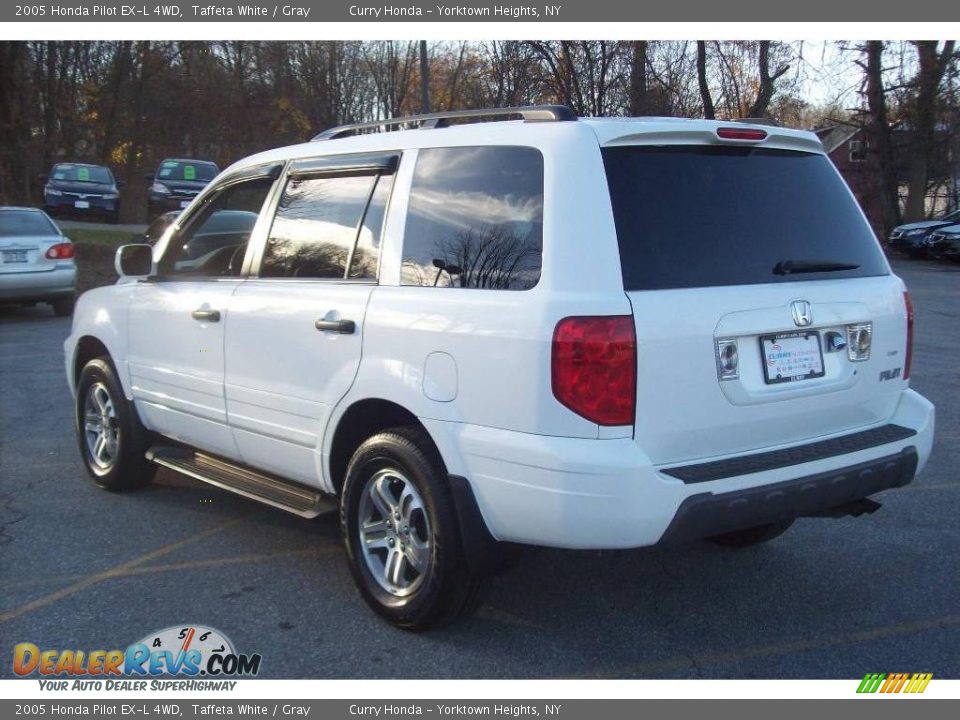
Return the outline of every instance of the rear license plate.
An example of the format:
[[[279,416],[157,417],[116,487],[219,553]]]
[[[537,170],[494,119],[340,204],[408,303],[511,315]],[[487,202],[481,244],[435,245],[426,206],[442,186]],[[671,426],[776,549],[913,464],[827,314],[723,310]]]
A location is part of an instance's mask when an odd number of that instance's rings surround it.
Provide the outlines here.
[[[804,331],[765,336],[760,337],[761,349],[766,384],[776,384],[823,377],[825,373],[819,333],[815,331]]]
[[[185,208],[189,205],[190,201],[189,200],[185,200],[180,202],[180,206],[181,208]]]
[[[2,260],[4,264],[27,263],[28,259],[27,250],[4,250],[2,253]]]
[[[79,200],[74,202],[75,208],[82,209],[88,209],[90,206],[90,202],[86,201]]]

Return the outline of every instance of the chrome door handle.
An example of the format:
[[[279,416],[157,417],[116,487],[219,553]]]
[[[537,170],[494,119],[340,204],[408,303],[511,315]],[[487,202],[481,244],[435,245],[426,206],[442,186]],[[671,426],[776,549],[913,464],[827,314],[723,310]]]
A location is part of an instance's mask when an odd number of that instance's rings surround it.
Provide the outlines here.
[[[207,310],[199,309],[192,312],[192,318],[199,321],[214,322],[219,322],[220,318],[220,311],[216,310]]]
[[[320,331],[325,332],[334,332],[344,334],[354,334],[356,327],[355,322],[351,320],[332,320],[318,319],[315,323],[315,328]]]

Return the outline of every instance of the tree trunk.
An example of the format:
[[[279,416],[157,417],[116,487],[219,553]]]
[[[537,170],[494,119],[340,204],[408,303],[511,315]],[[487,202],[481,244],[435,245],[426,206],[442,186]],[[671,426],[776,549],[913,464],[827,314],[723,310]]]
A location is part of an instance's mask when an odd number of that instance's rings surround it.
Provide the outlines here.
[[[634,117],[646,115],[650,113],[648,98],[647,65],[648,41],[634,41],[632,45],[629,100],[629,114]]]
[[[899,203],[897,173],[887,112],[882,73],[882,58],[884,45],[883,41],[868,41],[866,45],[866,90],[869,113],[869,121],[867,127],[868,144],[872,147],[872,153],[876,159],[879,171],[880,197],[884,238],[888,236],[891,230],[901,223]]]
[[[749,111],[747,116],[751,118],[761,118],[766,116],[768,107],[774,95],[776,80],[789,70],[789,65],[784,65],[779,68],[771,75],[769,65],[769,57],[770,41],[760,41],[759,45],[758,58],[760,82],[757,96]]]
[[[696,63],[698,83],[703,107],[703,114],[705,119],[715,119],[715,110],[707,79],[706,68],[706,45],[705,41],[697,41],[697,59]]]
[[[947,41],[942,52],[937,54],[937,41],[915,41],[919,67],[916,82],[917,91],[915,103],[915,124],[908,178],[908,193],[905,212],[905,219],[910,222],[924,219],[926,215],[926,198],[930,172],[930,164],[936,150],[936,126],[939,101],[939,86],[954,49],[954,41]]]
[[[420,78],[420,86],[421,112],[425,114],[430,112],[429,73],[429,65],[427,53],[427,44],[425,40],[421,40],[419,44]]]

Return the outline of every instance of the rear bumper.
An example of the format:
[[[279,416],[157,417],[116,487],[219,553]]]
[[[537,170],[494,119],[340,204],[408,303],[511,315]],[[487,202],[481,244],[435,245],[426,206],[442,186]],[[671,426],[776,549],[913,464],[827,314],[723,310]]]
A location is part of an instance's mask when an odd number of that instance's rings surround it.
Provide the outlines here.
[[[703,493],[687,497],[681,504],[661,539],[661,543],[679,543],[798,517],[818,514],[891,488],[901,487],[913,481],[918,463],[917,450],[909,446],[896,454],[848,467],[783,482],[719,494]]]
[[[7,273],[0,275],[0,301],[38,301],[73,294],[75,290],[76,270],[74,264],[45,271],[29,272]]]
[[[810,455],[793,464],[769,463],[744,469],[741,474],[689,483],[665,472],[673,468],[653,466],[633,439],[597,440],[538,436],[482,427],[424,420],[452,474],[468,478],[486,526],[495,540],[568,548],[632,548],[701,537],[781,519],[818,513],[877,492],[908,483],[924,467],[931,450],[934,427],[934,407],[916,392],[905,390],[890,423],[913,431],[900,439],[864,447],[853,444],[828,457]]]

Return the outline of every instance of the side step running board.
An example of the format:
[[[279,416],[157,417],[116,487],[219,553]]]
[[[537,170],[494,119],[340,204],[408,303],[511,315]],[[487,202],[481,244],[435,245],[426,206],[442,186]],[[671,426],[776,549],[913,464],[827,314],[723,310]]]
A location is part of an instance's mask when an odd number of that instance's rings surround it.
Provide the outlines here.
[[[208,455],[183,448],[168,446],[153,446],[146,454],[147,459],[157,464],[196,479],[287,511],[302,517],[311,518],[334,509],[335,505],[328,500],[324,494],[313,488],[266,474]]]

